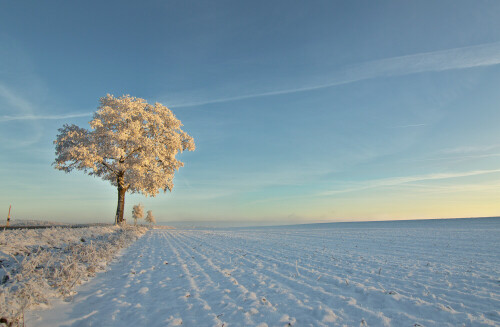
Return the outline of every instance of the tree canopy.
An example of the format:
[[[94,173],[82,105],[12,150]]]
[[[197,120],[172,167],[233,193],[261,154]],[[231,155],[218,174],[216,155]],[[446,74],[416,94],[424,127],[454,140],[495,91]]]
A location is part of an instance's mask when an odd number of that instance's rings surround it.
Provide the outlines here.
[[[134,218],[134,224],[136,224],[138,219],[142,219],[144,216],[144,207],[142,204],[138,204],[133,206],[132,215],[133,220]]]
[[[100,99],[100,105],[90,122],[90,130],[85,129],[78,126],[65,124],[59,131],[55,142],[56,151],[55,168],[69,173],[74,169],[81,170],[90,175],[100,177],[118,188],[118,198],[117,219],[120,223],[123,219],[124,194],[128,191],[134,193],[138,192],[148,196],[156,196],[160,190],[171,191],[174,185],[173,180],[175,171],[185,164],[176,158],[177,154],[186,150],[193,151],[195,148],[194,139],[181,129],[183,125],[167,107],[159,103],[149,104],[143,99],[126,95],[116,98],[110,94]]]
[[[156,221],[154,216],[151,210],[148,210],[147,213],[147,215],[145,219],[147,223],[149,223],[151,225],[156,224]]]

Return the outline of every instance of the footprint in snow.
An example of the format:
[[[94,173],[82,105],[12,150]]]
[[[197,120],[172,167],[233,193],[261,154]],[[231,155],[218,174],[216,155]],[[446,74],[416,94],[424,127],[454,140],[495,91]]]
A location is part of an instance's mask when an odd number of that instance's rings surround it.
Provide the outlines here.
[[[179,326],[183,324],[183,322],[181,318],[174,318],[171,316],[170,318],[165,321],[169,323],[168,326]]]

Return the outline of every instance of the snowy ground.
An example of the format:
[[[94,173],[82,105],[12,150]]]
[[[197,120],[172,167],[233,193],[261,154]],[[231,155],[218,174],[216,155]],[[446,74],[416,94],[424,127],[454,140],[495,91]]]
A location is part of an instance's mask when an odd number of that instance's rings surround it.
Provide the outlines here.
[[[491,224],[439,225],[393,225],[389,227],[332,227],[328,225],[318,227],[217,230],[152,230],[127,249],[109,269],[78,289],[78,293],[71,302],[57,301],[51,310],[31,311],[27,317],[27,326],[227,326],[489,326],[500,326],[500,220],[492,220]]]
[[[117,226],[102,226],[98,227],[74,228],[59,227],[28,229],[0,230],[0,320],[15,324],[23,320],[24,312],[32,306],[49,303],[50,298],[59,297],[68,298],[74,295],[74,287],[103,270],[108,262],[116,255],[119,250],[129,245],[146,232],[148,228],[142,227],[131,227],[121,228]]]

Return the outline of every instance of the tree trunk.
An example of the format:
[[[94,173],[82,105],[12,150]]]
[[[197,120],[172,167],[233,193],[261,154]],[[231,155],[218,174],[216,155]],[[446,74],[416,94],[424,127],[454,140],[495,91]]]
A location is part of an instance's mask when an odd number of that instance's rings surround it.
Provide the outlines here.
[[[124,185],[124,181],[123,174],[121,174],[117,177],[118,191],[118,201],[116,213],[116,219],[115,223],[120,224],[122,224],[124,220],[123,215],[124,217],[124,214],[125,194],[127,190]]]

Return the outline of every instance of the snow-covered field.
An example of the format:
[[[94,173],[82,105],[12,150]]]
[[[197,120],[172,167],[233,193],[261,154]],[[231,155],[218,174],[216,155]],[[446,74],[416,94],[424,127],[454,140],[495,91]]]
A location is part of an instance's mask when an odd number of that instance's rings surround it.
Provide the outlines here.
[[[101,226],[99,227],[73,228],[61,227],[48,228],[4,230],[0,231],[0,321],[16,324],[22,322],[25,311],[31,307],[42,304],[48,304],[51,298],[60,297],[68,299],[74,294],[74,287],[103,270],[108,262],[112,259],[119,250],[129,245],[146,232],[147,228],[143,227],[132,227],[122,228],[115,226]]]
[[[152,230],[128,248],[109,270],[77,289],[79,293],[69,302],[57,301],[51,310],[32,311],[27,315],[27,326],[192,326],[484,326],[500,326],[500,219],[475,221],[471,220],[411,223],[315,225],[296,227],[220,230]]]

